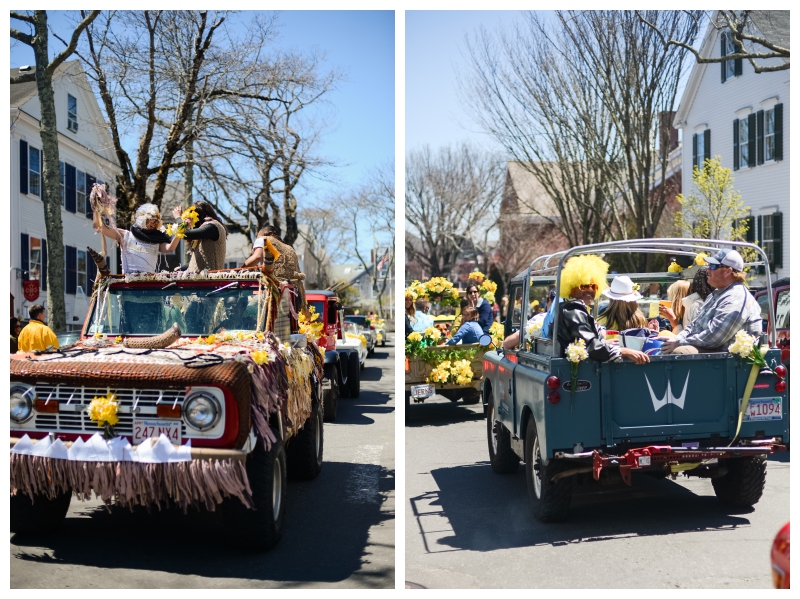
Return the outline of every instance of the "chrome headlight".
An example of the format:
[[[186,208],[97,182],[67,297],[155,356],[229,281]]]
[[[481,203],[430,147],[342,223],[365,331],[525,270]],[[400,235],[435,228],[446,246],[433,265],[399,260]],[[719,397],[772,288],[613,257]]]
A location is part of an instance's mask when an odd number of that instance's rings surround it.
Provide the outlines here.
[[[204,431],[210,429],[216,425],[220,418],[221,414],[221,409],[218,400],[211,394],[204,392],[197,392],[189,394],[183,404],[183,415],[187,424],[199,431]]]
[[[29,420],[33,414],[33,401],[35,397],[35,388],[30,385],[17,383],[11,385],[10,394],[10,416],[12,421],[21,424]]]

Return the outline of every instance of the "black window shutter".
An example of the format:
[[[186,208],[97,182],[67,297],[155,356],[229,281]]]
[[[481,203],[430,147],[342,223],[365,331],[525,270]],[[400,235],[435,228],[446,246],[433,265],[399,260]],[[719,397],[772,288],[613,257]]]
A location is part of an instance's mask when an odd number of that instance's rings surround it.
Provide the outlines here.
[[[88,295],[97,275],[97,267],[95,262],[87,250],[86,257],[87,273],[88,281],[88,285],[89,289],[85,290]]]
[[[693,167],[698,165],[698,159],[697,152],[698,154],[697,143],[697,134],[693,134],[692,141],[692,163]]]
[[[726,39],[725,35],[720,35],[720,56],[723,57],[726,55]],[[721,83],[726,83],[726,61],[723,61],[720,63],[721,67]]]
[[[745,234],[745,241],[749,243],[755,243],[756,239],[756,226],[755,217],[751,216],[745,218],[748,228]]]
[[[743,59],[739,58],[738,59],[734,59],[734,76],[738,76],[737,77],[742,75],[742,60]]]
[[[21,250],[21,263],[20,265],[23,272],[23,280],[29,280],[29,236],[26,234],[21,234],[21,242],[20,246]]]
[[[28,194],[28,145],[26,141],[20,139],[20,158],[19,162],[20,166],[20,194]]]
[[[706,129],[703,133],[704,137],[704,155],[703,159],[708,161],[711,157],[710,144],[710,129]]]
[[[41,243],[41,273],[40,277],[41,283],[41,288],[43,291],[47,291],[47,247],[46,240],[42,238]]]
[[[76,167],[65,162],[65,209],[70,212],[76,213]]]
[[[747,139],[748,147],[748,167],[756,167],[756,113],[751,113],[748,117],[748,141]]]
[[[93,214],[90,201],[89,200],[92,187],[96,182],[96,178],[90,175],[86,174],[86,180],[85,187],[86,191],[85,202],[85,210],[86,218],[91,219],[93,218]]]
[[[733,171],[739,170],[739,120],[734,118],[733,125]]]
[[[764,162],[764,110],[759,110],[756,114],[756,134],[757,156],[757,164],[761,166]]]
[[[782,103],[780,104],[776,104],[774,108],[774,118],[775,135],[774,137],[775,145],[774,160],[782,160],[783,134],[783,116]]]
[[[772,214],[773,228],[773,237],[774,259],[774,267],[777,268],[782,267],[782,212],[777,212]]]
[[[70,294],[75,294],[77,286],[77,253],[75,247],[66,246],[65,259],[66,266],[65,289],[65,293]]]
[[[756,219],[756,239],[754,243],[763,249],[762,221],[762,217],[760,214]],[[765,270],[764,266],[760,266],[756,268],[758,274],[764,274]]]

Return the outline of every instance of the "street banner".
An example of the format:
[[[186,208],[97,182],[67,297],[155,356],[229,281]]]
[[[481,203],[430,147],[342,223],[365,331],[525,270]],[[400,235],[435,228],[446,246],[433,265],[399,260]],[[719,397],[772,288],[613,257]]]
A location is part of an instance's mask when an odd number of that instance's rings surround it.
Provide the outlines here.
[[[40,280],[24,280],[23,283],[23,288],[24,296],[26,300],[31,302],[36,300],[39,298],[40,290]]]

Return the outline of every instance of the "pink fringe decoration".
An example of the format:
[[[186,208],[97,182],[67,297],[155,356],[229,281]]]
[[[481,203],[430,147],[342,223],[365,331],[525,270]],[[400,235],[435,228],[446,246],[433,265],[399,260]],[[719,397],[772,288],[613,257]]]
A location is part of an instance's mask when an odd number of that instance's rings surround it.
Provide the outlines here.
[[[18,454],[10,454],[11,495],[21,492],[29,496],[42,495],[52,498],[71,489],[80,501],[90,500],[92,491],[107,505],[114,500],[116,504],[131,509],[136,505],[159,508],[170,499],[180,506],[185,513],[189,507],[204,507],[211,512],[226,498],[236,497],[251,510],[254,506],[244,463],[238,460],[197,460],[167,463],[112,462],[82,462]]]

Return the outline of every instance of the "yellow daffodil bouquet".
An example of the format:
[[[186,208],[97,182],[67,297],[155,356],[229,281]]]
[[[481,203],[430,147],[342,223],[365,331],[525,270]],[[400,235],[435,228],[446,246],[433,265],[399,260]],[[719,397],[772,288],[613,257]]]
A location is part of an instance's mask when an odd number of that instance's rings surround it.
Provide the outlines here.
[[[472,380],[474,375],[469,361],[465,359],[459,360],[445,360],[434,367],[428,377],[427,381],[431,383],[443,385],[450,383],[460,385],[468,385]]]
[[[490,328],[489,333],[492,339],[492,341],[496,347],[501,347],[504,336],[504,330],[503,325],[497,322],[493,322]]]
[[[422,284],[426,290],[426,298],[433,302],[437,302],[443,306],[458,306],[460,302],[460,297],[457,289],[453,287],[452,283],[443,277],[435,277]]]
[[[299,332],[306,335],[309,340],[316,343],[322,336],[324,326],[322,322],[319,322],[319,315],[315,310],[313,306],[309,306],[308,312],[308,316],[301,311],[298,316]]]
[[[495,303],[495,294],[497,290],[497,283],[494,282],[486,278],[479,286],[479,290],[483,298],[490,303]]]
[[[186,230],[194,227],[199,220],[199,217],[194,206],[191,206],[182,212],[179,222],[174,225],[172,224],[168,224],[166,230],[167,235],[176,236],[180,238],[184,238],[186,234]]]
[[[573,408],[574,397],[577,386],[579,363],[589,358],[584,339],[578,339],[569,345],[566,350],[566,359],[570,362],[571,376],[571,386],[570,390],[571,394],[570,409],[571,412]]]
[[[117,414],[119,406],[115,394],[109,392],[108,396],[94,397],[89,404],[87,411],[91,420],[97,422],[98,426],[103,428],[103,433],[104,439],[110,439],[116,436],[113,428],[119,421]]]
[[[756,365],[762,368],[769,368],[772,370],[765,361],[761,348],[757,345],[757,337],[749,335],[744,330],[740,330],[736,335],[733,343],[729,346],[728,350],[733,354],[740,358],[750,365]]]

